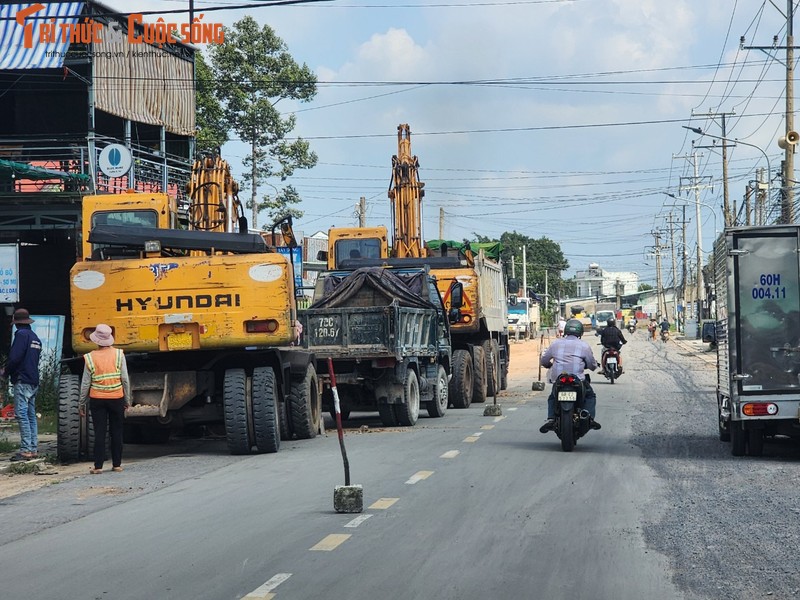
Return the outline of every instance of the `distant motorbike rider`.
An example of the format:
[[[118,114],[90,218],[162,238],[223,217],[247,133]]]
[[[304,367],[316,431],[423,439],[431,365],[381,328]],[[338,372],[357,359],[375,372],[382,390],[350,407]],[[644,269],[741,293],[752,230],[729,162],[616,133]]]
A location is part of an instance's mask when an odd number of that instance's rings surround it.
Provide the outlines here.
[[[658,326],[657,322],[655,318],[651,318],[649,323],[648,326],[648,331],[652,340],[656,340],[656,333]]]
[[[669,322],[665,316],[663,320],[659,325],[660,330],[662,339],[666,341],[669,335],[670,327]]]
[[[596,405],[596,395],[590,384],[590,378],[583,373],[585,369],[593,371],[597,368],[598,364],[588,343],[580,339],[584,330],[583,323],[576,319],[570,319],[565,325],[564,336],[553,341],[542,356],[540,362],[541,366],[549,368],[548,381],[554,384],[560,374],[564,372],[573,374],[583,381],[584,393],[584,409],[588,411],[592,419],[591,424],[592,429],[600,430],[601,425],[594,420]],[[555,421],[555,385],[553,385],[548,400],[548,410],[547,419],[540,429],[540,433],[546,433],[554,429]]]
[[[628,327],[633,331],[635,331],[637,325],[637,321],[636,317],[632,317],[629,321],[628,323]]]
[[[616,325],[616,319],[613,317],[607,320],[607,324],[601,334],[601,345],[605,348],[613,348],[620,352],[622,345],[627,343],[620,329]],[[618,367],[620,374],[622,371],[621,353],[618,358]]]

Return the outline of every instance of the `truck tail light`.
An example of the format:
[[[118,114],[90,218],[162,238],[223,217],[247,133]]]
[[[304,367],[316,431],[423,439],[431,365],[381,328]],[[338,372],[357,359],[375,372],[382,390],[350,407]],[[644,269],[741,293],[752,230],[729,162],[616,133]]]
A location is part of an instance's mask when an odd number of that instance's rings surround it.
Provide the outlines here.
[[[278,321],[273,319],[266,320],[253,320],[245,322],[246,333],[273,333],[277,331],[279,327]]]
[[[386,357],[382,358],[374,359],[373,364],[375,368],[393,368],[396,364],[397,360],[393,357]]]
[[[778,414],[778,405],[774,403],[755,403],[747,403],[742,406],[742,413],[746,416],[770,416]]]

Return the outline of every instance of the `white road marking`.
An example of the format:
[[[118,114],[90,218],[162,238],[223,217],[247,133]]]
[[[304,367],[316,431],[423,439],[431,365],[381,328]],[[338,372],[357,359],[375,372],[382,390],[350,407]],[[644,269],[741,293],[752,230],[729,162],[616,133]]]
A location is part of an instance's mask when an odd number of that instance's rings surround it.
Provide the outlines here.
[[[262,585],[241,599],[244,600],[269,600],[275,596],[271,592],[281,584],[291,577],[292,573],[278,573]]]
[[[447,452],[440,456],[440,458],[443,458],[448,459],[457,457],[460,453],[460,451],[458,450],[452,450]]]
[[[506,416],[497,416],[499,417],[495,417],[494,422],[496,423],[506,418]]]
[[[353,528],[357,527],[372,516],[372,514],[362,514],[344,525],[344,527]]]
[[[508,410],[510,411],[514,411],[518,410],[518,407],[509,407]]]
[[[404,483],[411,485],[415,484],[420,481],[426,479],[432,475],[435,471],[419,471],[410,478]]]

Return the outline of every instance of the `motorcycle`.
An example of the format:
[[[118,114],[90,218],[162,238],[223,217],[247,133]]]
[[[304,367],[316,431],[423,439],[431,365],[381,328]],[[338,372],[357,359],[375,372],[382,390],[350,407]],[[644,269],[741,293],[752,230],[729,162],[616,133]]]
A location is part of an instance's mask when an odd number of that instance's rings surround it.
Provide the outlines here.
[[[628,330],[630,334],[633,334],[635,332],[636,328],[636,324],[634,323],[629,323],[627,327]]]
[[[554,431],[561,441],[562,450],[566,452],[572,451],[578,439],[584,436],[591,428],[591,420],[589,412],[583,408],[584,396],[584,388],[583,383],[575,374],[563,373],[556,379],[554,392],[556,399]]]
[[[601,361],[603,375],[614,384],[615,380],[621,375],[621,368],[619,365],[619,350],[612,347],[603,347]]]
[[[660,336],[661,334],[661,338],[662,342],[666,343],[668,341],[669,337],[669,331],[667,330],[662,330]]]

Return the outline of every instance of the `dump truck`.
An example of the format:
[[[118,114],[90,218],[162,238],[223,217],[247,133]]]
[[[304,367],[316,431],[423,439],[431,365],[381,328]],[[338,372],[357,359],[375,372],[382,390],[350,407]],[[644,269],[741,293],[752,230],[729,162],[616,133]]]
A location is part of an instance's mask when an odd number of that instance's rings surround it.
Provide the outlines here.
[[[797,262],[800,251],[800,225],[728,227],[715,243],[712,260],[715,301],[715,329],[704,328],[704,341],[716,346],[718,423],[720,441],[730,442],[733,456],[761,456],[765,437],[782,436],[800,438],[800,301],[800,269]]]
[[[293,272],[290,259],[268,247],[261,235],[249,232],[227,163],[216,156],[196,161],[189,186],[188,229],[180,228],[181,215],[174,198],[165,194],[127,193],[83,197],[82,258],[70,271],[72,348],[79,356],[96,348],[89,338],[98,322],[111,326],[117,347],[125,350],[134,400],[125,417],[125,438],[132,442],[166,441],[173,431],[223,426],[230,453],[277,452],[281,439],[315,437],[321,416],[321,398],[313,354],[300,348]],[[83,364],[81,356],[64,361],[70,373],[61,376],[59,388],[58,455],[63,460],[77,460],[91,453],[94,432],[90,419],[79,414],[78,403]],[[295,245],[290,218],[276,224],[288,246]]]
[[[522,296],[510,295],[507,304],[508,318],[508,331],[509,337],[513,340],[520,340],[531,339],[536,336],[540,322],[540,309],[539,304],[532,299]]]
[[[464,304],[459,310],[459,320],[450,327],[453,354],[449,396],[451,405],[456,408],[467,408],[473,402],[484,402],[486,398],[506,388],[510,354],[508,338],[507,293],[505,275],[499,256],[500,243],[463,245],[455,242],[424,241],[422,226],[424,183],[419,178],[419,160],[411,152],[411,132],[408,124],[400,124],[397,129],[398,151],[392,158],[392,174],[388,194],[391,204],[391,245],[388,240],[389,232],[385,226],[329,229],[329,250],[318,255],[318,260],[326,260],[329,269],[352,269],[357,267],[383,264],[388,260],[401,260],[408,267],[427,265],[435,278],[446,309],[450,309],[450,291],[454,282],[462,283]]]
[[[324,383],[329,383],[328,360],[333,368],[343,418],[347,419],[351,411],[377,411],[384,426],[413,426],[417,422],[421,407],[426,407],[429,417],[443,417],[448,407],[448,385],[451,369],[449,320],[434,280],[426,268],[410,268],[401,261],[395,261],[403,266],[364,267],[351,271],[325,272],[317,281],[314,304],[302,312],[303,346],[316,355],[318,372]],[[332,391],[326,386],[323,396],[323,410],[329,410],[335,419]],[[459,283],[451,293],[457,297],[461,292]],[[450,318],[457,319],[459,315],[456,307]]]

